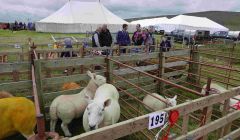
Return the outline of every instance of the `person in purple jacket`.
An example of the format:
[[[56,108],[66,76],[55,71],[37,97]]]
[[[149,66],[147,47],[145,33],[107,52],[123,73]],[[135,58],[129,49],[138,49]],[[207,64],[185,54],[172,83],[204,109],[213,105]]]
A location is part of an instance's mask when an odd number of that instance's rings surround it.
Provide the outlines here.
[[[127,32],[128,28],[128,25],[127,24],[123,24],[123,30],[118,32],[116,37],[117,43],[118,44],[120,45],[118,46],[129,46],[131,43],[129,33]],[[126,53],[126,49],[121,49],[121,53]]]

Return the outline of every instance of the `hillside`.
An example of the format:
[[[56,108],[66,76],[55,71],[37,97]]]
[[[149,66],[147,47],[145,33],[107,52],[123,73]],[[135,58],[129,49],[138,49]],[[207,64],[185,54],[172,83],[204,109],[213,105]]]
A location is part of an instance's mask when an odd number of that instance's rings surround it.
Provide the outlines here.
[[[202,17],[206,17],[218,23],[227,27],[231,30],[240,30],[240,12],[233,12],[217,11],[208,11],[204,12],[189,13],[183,14],[186,15]],[[160,17],[166,17],[171,18],[177,15],[163,15],[161,16],[148,17],[134,18],[130,19],[126,19],[127,21],[131,21],[140,19],[144,19]]]

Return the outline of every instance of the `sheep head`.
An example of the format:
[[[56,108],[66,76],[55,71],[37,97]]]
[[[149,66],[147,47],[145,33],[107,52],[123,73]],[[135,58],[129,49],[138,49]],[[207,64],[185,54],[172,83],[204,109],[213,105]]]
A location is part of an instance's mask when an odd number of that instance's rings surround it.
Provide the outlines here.
[[[87,97],[87,99],[86,99],[88,103],[88,105],[86,109],[87,110],[88,122],[88,123],[90,130],[94,130],[99,128],[98,127],[102,122],[104,118],[104,111],[106,107],[110,106],[111,102],[111,100],[109,99],[103,102],[96,102],[92,100]]]
[[[172,107],[177,105],[177,99],[176,101],[177,97],[177,96],[176,94],[173,98],[169,98],[165,97],[168,103],[168,106]]]
[[[95,73],[91,73],[90,71],[87,71],[87,75],[91,78],[91,81],[92,79],[94,83],[98,86],[100,86],[106,83],[106,78],[105,77],[100,75],[96,75]]]

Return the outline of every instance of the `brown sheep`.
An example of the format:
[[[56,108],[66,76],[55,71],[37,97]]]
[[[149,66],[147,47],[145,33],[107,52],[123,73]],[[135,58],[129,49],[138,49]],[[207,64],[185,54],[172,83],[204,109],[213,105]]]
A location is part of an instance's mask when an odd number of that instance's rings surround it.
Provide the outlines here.
[[[4,98],[8,98],[13,97],[13,95],[5,91],[0,91],[0,99]]]
[[[68,83],[64,83],[62,87],[62,90],[68,90],[75,89],[79,89],[80,87],[80,85],[74,82],[70,82]]]

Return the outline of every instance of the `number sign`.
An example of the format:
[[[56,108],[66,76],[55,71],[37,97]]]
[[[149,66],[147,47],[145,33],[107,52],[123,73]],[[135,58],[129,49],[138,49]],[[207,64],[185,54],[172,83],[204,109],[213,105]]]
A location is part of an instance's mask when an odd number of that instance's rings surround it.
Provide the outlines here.
[[[164,125],[166,116],[166,112],[156,112],[158,113],[153,113],[149,115],[149,124],[148,129],[150,130],[155,128],[160,127]]]

